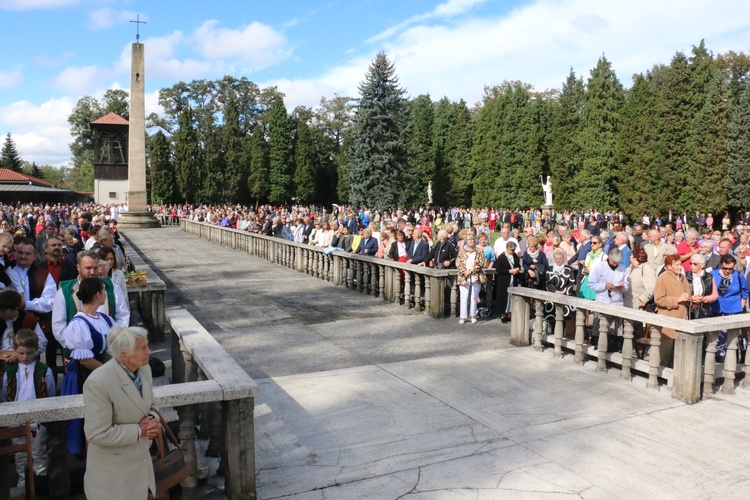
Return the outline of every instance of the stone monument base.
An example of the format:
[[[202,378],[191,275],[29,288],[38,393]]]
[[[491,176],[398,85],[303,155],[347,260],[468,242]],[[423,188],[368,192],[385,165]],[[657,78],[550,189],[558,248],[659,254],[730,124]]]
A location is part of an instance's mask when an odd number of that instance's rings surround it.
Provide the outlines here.
[[[120,214],[117,220],[117,225],[118,229],[141,228],[155,228],[161,226],[160,222],[155,218],[153,213],[146,211],[140,211],[138,212],[124,212]]]
[[[553,209],[553,205],[551,204],[545,204],[541,206],[541,208],[544,212],[544,210],[550,211]]]

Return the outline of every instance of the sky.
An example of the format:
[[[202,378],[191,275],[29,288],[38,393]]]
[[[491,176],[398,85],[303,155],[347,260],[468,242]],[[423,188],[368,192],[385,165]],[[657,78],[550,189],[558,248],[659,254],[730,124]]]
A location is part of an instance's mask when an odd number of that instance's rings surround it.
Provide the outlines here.
[[[288,111],[299,105],[316,106],[322,96],[358,96],[357,88],[375,55],[383,50],[394,64],[401,85],[411,97],[422,94],[475,104],[481,100],[485,87],[516,79],[532,85],[535,90],[560,89],[571,68],[585,80],[603,53],[608,58],[622,83],[629,88],[633,74],[646,71],[656,64],[669,62],[676,52],[688,52],[703,39],[712,53],[750,51],[750,2],[735,0],[475,0],[217,0],[213,1],[95,0],[0,0],[0,135],[10,132],[23,159],[56,166],[70,164],[70,130],[67,118],[78,99],[86,95],[100,97],[108,89],[129,87],[131,44],[136,41],[136,18],[140,16],[140,40],[145,46],[146,113],[159,112],[158,90],[192,79],[218,79],[225,75],[244,76],[263,87],[275,85],[284,93]]]

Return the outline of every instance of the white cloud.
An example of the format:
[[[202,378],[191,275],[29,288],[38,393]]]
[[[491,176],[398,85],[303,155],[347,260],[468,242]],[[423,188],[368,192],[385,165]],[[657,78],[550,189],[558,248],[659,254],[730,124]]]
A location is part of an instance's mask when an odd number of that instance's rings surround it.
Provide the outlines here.
[[[107,29],[115,25],[130,22],[130,20],[136,20],[137,15],[135,12],[116,9],[109,7],[103,7],[94,10],[89,13],[89,28],[93,30]],[[147,22],[147,17],[143,19]]]
[[[76,4],[80,2],[80,0],[0,0],[0,9],[13,10],[27,10],[52,8],[67,6]]]
[[[69,67],[62,71],[53,81],[53,87],[69,94],[78,95],[86,94],[99,86],[101,81],[113,78],[113,72],[105,67],[93,66],[77,66]]]
[[[385,40],[391,37],[410,26],[433,19],[439,18],[454,17],[464,13],[476,6],[486,2],[488,0],[448,0],[448,1],[438,5],[431,11],[424,14],[420,14],[407,19],[399,23],[368,39],[367,42],[371,43]]]
[[[22,72],[18,71],[0,71],[0,90],[9,89],[16,86],[20,84],[23,78]]]
[[[72,141],[70,134],[70,128],[67,119],[74,105],[73,99],[67,97],[48,100],[40,105],[36,105],[28,101],[19,101],[0,108],[0,129],[10,132],[20,153],[25,160],[43,164],[61,165],[70,159],[68,144]]]
[[[258,22],[254,22],[238,29],[220,28],[217,20],[210,20],[204,22],[194,33],[192,37],[197,44],[198,51],[208,59],[218,58],[235,60],[254,68],[265,67],[288,57],[290,53],[286,49],[287,42],[284,36],[269,26]]]

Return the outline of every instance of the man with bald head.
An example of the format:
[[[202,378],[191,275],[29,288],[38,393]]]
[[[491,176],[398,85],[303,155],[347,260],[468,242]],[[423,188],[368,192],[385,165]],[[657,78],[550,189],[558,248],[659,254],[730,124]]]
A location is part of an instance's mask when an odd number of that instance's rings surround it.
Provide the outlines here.
[[[448,238],[448,233],[445,229],[441,229],[437,235],[437,240],[433,248],[428,255],[426,261],[418,265],[425,265],[431,261],[436,269],[446,269],[455,267],[455,260],[458,254],[458,250]]]
[[[700,253],[700,248],[698,244],[698,239],[699,235],[697,231],[693,229],[691,229],[686,232],[684,240],[677,245],[677,251],[680,256],[683,267],[686,273],[690,271],[690,259],[692,255]]]
[[[647,255],[649,265],[656,271],[664,265],[664,257],[666,254],[666,248],[667,244],[662,242],[660,233],[657,229],[653,229],[648,232],[648,242],[643,247]]]

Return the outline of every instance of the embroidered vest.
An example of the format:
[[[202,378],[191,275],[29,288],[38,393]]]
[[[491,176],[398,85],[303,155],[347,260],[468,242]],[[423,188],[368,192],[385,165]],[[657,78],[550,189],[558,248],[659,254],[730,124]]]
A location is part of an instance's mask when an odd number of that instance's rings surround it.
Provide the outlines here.
[[[59,288],[63,291],[63,295],[65,299],[67,322],[70,323],[70,322],[78,311],[74,298],[74,288],[77,283],[77,278],[72,280],[62,281]],[[114,291],[114,286],[110,278],[99,278],[105,285],[108,309],[108,315],[114,319],[116,319],[116,301]]]
[[[36,397],[38,399],[47,397],[46,375],[49,368],[46,364],[37,361],[34,371],[33,378]],[[17,376],[19,365],[18,363],[14,363],[9,365],[6,372],[8,382],[7,389],[7,401],[15,401],[18,389]]]

